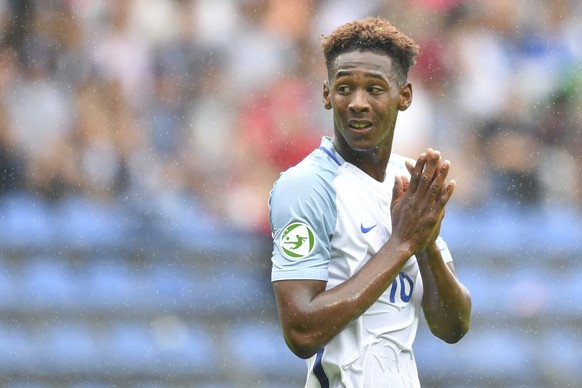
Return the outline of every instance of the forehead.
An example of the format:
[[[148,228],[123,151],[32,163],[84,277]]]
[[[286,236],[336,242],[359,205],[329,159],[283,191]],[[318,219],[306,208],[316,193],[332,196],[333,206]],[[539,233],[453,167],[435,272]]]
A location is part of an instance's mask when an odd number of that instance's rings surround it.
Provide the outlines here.
[[[394,79],[392,60],[388,55],[367,51],[350,51],[338,55],[333,62],[330,76],[336,78],[337,73],[350,72],[363,72],[377,75],[387,79]]]

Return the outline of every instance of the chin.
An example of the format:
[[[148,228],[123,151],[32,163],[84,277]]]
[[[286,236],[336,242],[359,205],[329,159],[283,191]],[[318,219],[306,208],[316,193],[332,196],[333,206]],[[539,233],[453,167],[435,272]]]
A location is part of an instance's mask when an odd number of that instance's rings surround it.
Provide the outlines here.
[[[353,151],[360,152],[369,152],[373,151],[378,148],[376,145],[372,146],[355,145],[351,145],[350,147]]]
[[[347,141],[348,146],[354,151],[361,152],[369,152],[374,150],[378,148],[378,144],[376,142],[362,141]]]

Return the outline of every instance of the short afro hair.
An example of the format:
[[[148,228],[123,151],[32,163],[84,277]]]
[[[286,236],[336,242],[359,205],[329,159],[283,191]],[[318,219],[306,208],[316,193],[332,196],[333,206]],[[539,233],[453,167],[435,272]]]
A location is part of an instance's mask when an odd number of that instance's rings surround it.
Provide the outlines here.
[[[411,38],[400,32],[388,20],[372,17],[354,21],[339,26],[328,35],[322,37],[321,44],[329,77],[331,76],[333,63],[337,56],[343,53],[353,51],[371,51],[376,53],[388,55],[394,62],[394,68],[398,82],[402,85],[406,80],[410,69],[415,62],[415,58],[419,53],[419,47]]]

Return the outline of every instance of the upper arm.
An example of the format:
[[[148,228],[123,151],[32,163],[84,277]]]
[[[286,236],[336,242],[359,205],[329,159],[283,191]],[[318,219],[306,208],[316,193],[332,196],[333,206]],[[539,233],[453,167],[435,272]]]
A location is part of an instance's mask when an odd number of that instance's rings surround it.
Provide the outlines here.
[[[304,314],[309,304],[316,296],[325,291],[327,282],[318,280],[281,280],[272,283],[278,310],[282,321],[293,321],[294,316]]]
[[[285,172],[274,185],[269,202],[269,220],[273,239],[272,264],[271,278],[283,334],[290,349],[299,357],[307,358],[313,355],[329,337],[321,324],[322,317],[327,315],[321,303],[313,303],[316,297],[325,291],[328,277],[328,266],[331,259],[331,239],[335,229],[337,216],[334,181],[337,171],[324,163],[303,163]]]
[[[309,279],[323,281],[327,281],[331,247],[330,241],[335,229],[337,214],[335,206],[335,190],[331,182],[333,177],[325,179],[306,165],[301,169],[295,168],[283,174],[275,184],[271,193],[269,219],[273,240],[272,263],[272,281]]]
[[[311,356],[311,352],[305,352],[301,347],[301,341],[297,341],[303,334],[309,330],[309,317],[310,303],[316,296],[325,291],[327,282],[316,280],[281,280],[272,283],[275,296],[279,319],[285,340],[290,349],[300,357],[307,358]]]

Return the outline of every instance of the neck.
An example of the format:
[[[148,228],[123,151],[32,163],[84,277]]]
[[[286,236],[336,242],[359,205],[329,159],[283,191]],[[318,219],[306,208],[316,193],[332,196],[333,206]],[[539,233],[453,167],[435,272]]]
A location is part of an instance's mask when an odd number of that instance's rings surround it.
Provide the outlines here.
[[[387,166],[391,152],[391,146],[377,146],[372,149],[360,151],[354,150],[349,147],[343,147],[335,136],[332,140],[333,145],[344,160],[354,165],[376,180],[382,182],[384,181]]]

